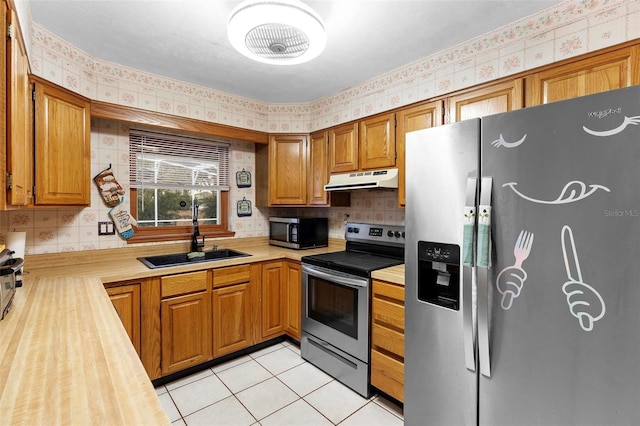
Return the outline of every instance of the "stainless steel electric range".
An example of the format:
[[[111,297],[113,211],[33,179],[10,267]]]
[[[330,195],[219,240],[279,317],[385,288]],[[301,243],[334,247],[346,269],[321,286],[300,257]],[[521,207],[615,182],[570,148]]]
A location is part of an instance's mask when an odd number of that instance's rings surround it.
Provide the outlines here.
[[[302,330],[301,347],[302,357],[365,397],[369,397],[370,319],[371,295],[371,273],[376,270],[404,263],[404,226],[398,226],[355,223],[347,223],[345,229],[346,251],[302,257]]]

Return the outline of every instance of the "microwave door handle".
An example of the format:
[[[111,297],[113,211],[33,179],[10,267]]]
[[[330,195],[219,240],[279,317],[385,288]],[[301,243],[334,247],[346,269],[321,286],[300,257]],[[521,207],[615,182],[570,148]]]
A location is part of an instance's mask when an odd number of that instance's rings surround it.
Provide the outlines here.
[[[475,334],[473,319],[473,288],[474,282],[473,278],[475,261],[474,257],[475,251],[476,217],[476,198],[478,182],[478,178],[468,178],[467,183],[465,199],[465,206],[463,216],[463,263],[462,298],[463,330],[464,348],[466,368],[471,371],[476,371],[476,357]]]
[[[303,272],[305,272],[309,275],[312,275],[327,281],[333,282],[349,287],[358,289],[362,288],[366,288],[368,285],[368,279],[363,279],[353,278],[337,275],[330,273],[325,272],[321,270],[303,265]]]

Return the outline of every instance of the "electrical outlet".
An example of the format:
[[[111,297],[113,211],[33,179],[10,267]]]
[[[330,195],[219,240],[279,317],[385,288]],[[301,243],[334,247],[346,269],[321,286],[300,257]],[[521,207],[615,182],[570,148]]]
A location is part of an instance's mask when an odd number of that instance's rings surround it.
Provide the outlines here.
[[[105,221],[103,222],[98,222],[98,228],[99,226],[98,234],[99,236],[106,235],[115,235],[115,228],[113,222],[109,221]]]

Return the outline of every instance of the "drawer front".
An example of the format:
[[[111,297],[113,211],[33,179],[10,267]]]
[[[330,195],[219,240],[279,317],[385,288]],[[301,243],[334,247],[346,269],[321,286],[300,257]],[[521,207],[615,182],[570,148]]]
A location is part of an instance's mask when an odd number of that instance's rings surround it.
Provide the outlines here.
[[[373,298],[377,297],[394,301],[400,305],[404,305],[405,295],[405,286],[396,285],[374,280],[373,283]]]
[[[196,271],[198,272],[187,273],[176,275],[161,277],[161,297],[164,298],[182,294],[187,294],[207,290],[207,271]]]
[[[396,355],[399,357],[404,358],[404,334],[376,324],[372,324],[372,348],[380,348]]]
[[[372,323],[389,327],[390,327],[400,332],[404,332],[404,306],[374,297],[372,304]]]
[[[249,282],[251,278],[250,265],[246,264],[247,265],[242,265],[217,269],[213,270],[213,288],[217,288],[237,284]]]
[[[371,355],[371,384],[386,393],[402,402],[404,401],[404,365],[403,363],[377,351],[372,350]]]

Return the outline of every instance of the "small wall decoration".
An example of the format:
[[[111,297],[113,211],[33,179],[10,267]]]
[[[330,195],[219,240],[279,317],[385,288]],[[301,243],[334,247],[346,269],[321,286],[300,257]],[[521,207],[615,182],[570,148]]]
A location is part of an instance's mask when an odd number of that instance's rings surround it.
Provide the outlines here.
[[[251,187],[252,183],[251,182],[251,173],[243,168],[242,171],[238,171],[236,174],[236,179],[237,187],[240,188]]]
[[[246,200],[246,197],[243,197],[243,199],[238,201],[237,204],[237,213],[238,217],[252,216],[252,209],[251,202],[250,200]]]
[[[136,225],[136,221],[130,214],[124,204],[125,199],[124,194],[126,193],[116,179],[111,168],[111,163],[108,167],[96,175],[93,179],[96,184],[106,206],[111,208],[108,213],[116,228],[120,236],[124,239],[130,239],[134,234],[133,225]]]

